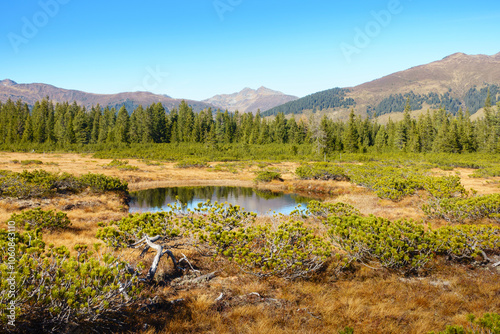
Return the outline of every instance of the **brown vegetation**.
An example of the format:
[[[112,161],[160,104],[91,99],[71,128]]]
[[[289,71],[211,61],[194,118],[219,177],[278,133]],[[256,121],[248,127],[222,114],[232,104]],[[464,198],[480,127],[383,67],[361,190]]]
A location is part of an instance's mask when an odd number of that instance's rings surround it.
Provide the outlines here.
[[[448,324],[467,324],[467,314],[472,313],[479,316],[487,312],[500,312],[500,267],[481,269],[460,264],[446,264],[438,258],[424,275],[419,277],[404,277],[386,270],[373,270],[361,266],[339,277],[328,267],[309,281],[288,281],[276,278],[262,279],[244,273],[233,264],[211,260],[188,250],[175,250],[186,254],[195,267],[203,273],[216,272],[211,280],[184,285],[182,276],[176,280],[171,262],[163,261],[158,270],[158,286],[154,287],[157,297],[139,310],[131,310],[127,322],[131,331],[144,334],[165,333],[334,333],[347,327],[353,327],[356,333],[424,333],[434,330],[443,330]],[[124,171],[114,168],[102,168],[112,160],[73,154],[41,154],[0,152],[0,168],[19,172],[25,169],[39,168],[54,172],[66,172],[78,175],[90,172],[119,177],[128,181],[131,190],[164,186],[209,185],[254,186],[253,179],[259,167],[249,164],[239,169],[237,173],[215,169],[216,163],[207,168],[185,169],[174,168],[174,163],[149,164],[139,160],[129,159],[129,165],[138,166],[138,170]],[[73,226],[66,230],[44,235],[45,241],[70,248],[79,243],[91,244],[98,241],[95,237],[98,222],[120,219],[128,213],[125,199],[116,194],[97,195],[84,193],[79,195],[67,195],[51,198],[19,201],[12,199],[0,199],[0,221],[5,222],[11,214],[29,208],[55,209],[67,212]],[[310,195],[321,193],[330,202],[344,202],[352,205],[366,215],[372,214],[393,220],[401,218],[424,219],[420,206],[424,203],[425,194],[409,197],[397,203],[380,199],[366,189],[344,182],[298,180],[293,173],[298,163],[282,163],[269,166],[280,170],[284,180],[258,186],[273,190],[294,191]],[[480,194],[498,193],[498,178],[490,180],[470,178],[471,170],[457,169],[453,171],[434,170],[436,174],[453,174],[457,171],[467,189],[474,188]],[[13,160],[40,160],[44,164],[32,165],[17,165]],[[442,225],[437,220],[433,225]]]

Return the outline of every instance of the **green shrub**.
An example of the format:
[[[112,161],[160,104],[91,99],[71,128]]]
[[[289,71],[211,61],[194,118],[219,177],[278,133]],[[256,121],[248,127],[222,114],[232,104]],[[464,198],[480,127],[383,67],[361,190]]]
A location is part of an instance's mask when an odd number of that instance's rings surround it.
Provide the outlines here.
[[[116,167],[117,169],[125,171],[134,171],[139,170],[139,167],[130,165],[122,165],[124,166],[120,166]]]
[[[203,255],[221,256],[235,262],[245,270],[259,276],[277,276],[289,279],[309,276],[321,268],[331,252],[329,244],[316,235],[316,231],[305,226],[303,222],[291,219],[281,222],[275,228],[270,224],[259,226],[254,225],[256,215],[241,210],[239,206],[226,205],[208,202],[199,205],[196,209],[181,213],[180,205],[171,205],[168,212],[151,213],[130,215],[119,221],[101,225],[97,237],[113,247],[124,248],[134,244],[146,237],[161,236],[155,241],[167,250],[175,248],[179,245],[196,247]]]
[[[422,208],[428,217],[441,218],[451,222],[462,223],[468,220],[479,220],[485,218],[489,218],[494,220],[500,222],[500,194],[493,194],[464,198],[454,198],[432,199],[425,205]]]
[[[279,172],[268,170],[264,171],[257,172],[257,175],[255,179],[253,180],[256,182],[270,182],[274,180],[284,181],[283,180],[281,177],[281,173]]]
[[[445,176],[441,177],[426,177],[422,179],[421,183],[423,188],[429,192],[432,196],[436,198],[441,198],[464,197],[468,195],[467,191],[461,183],[459,176]]]
[[[39,160],[21,160],[21,165],[29,165],[33,164],[38,165],[43,164],[43,162]]]
[[[308,179],[323,180],[349,181],[349,178],[343,168],[339,166],[326,163],[316,163],[314,164],[309,164],[303,165],[297,168],[295,172],[297,176],[301,179],[310,180]]]
[[[116,169],[127,171],[138,170],[140,169],[136,166],[129,165],[129,161],[127,160],[120,160],[114,159],[109,163],[103,166],[103,168],[113,168],[111,167],[118,168]]]
[[[470,175],[470,177],[475,178],[480,178],[499,177],[500,175],[500,166],[491,166],[493,167],[489,167],[476,170],[474,173]]]
[[[482,256],[486,261],[488,252],[497,252],[500,248],[500,227],[493,225],[460,225],[456,226],[446,226],[438,229],[435,236],[434,243],[437,247],[437,252],[454,260],[466,260],[470,261],[478,256]]]
[[[100,193],[110,191],[124,191],[124,192],[128,191],[128,186],[127,182],[122,181],[118,178],[103,175],[99,174],[88,173],[81,176],[79,179],[81,183],[84,187],[89,187],[92,191]]]
[[[114,159],[109,163],[104,166],[111,167],[115,167],[124,166],[129,164],[129,161],[127,160],[120,160]]]
[[[358,261],[369,266],[370,262],[378,262],[382,267],[401,270],[405,272],[413,272],[425,266],[433,257],[438,247],[433,242],[433,234],[426,232],[424,226],[413,221],[403,220],[392,222],[386,219],[372,216],[368,217],[352,216],[337,217],[329,216],[325,223],[328,228],[328,235],[331,239],[334,246],[346,253],[348,262]]]
[[[339,216],[337,217],[356,215],[360,215],[360,211],[348,204],[342,203],[341,202],[337,203],[323,203],[316,201],[311,201],[307,204],[307,208],[310,214],[317,217],[321,217],[325,218],[329,216]]]
[[[23,199],[26,198],[50,196],[59,193],[77,193],[88,187],[95,192],[118,191],[127,191],[128,187],[127,183],[121,181],[117,178],[110,177],[99,174],[86,174],[80,177],[76,177],[67,173],[60,174],[56,173],[52,173],[42,170],[37,170],[33,171],[25,171],[18,173],[7,171],[0,171],[0,197],[15,197]]]
[[[24,171],[20,173],[5,171],[0,172],[0,196],[10,197],[25,198],[47,196],[55,193],[57,177],[56,175],[42,170],[36,170],[31,172],[27,171]]]
[[[64,229],[70,226],[71,222],[67,216],[64,212],[55,212],[52,210],[44,211],[39,208],[30,210],[24,211],[18,214],[12,214],[8,221],[14,221],[20,226],[25,226],[27,230],[35,229],[40,228],[43,230],[53,231],[57,230]]]
[[[95,332],[120,318],[120,314],[136,299],[140,290],[136,276],[129,272],[130,265],[108,254],[100,254],[98,258],[84,246],[77,247],[78,257],[70,256],[68,249],[63,246],[55,248],[51,245],[47,248],[43,242],[41,233],[31,231],[21,234],[0,230],[0,288],[3,293],[0,296],[0,321],[5,327],[9,327],[7,314],[11,313],[6,309],[10,302],[15,303],[15,329],[21,332],[72,332],[77,328],[89,332],[91,327]],[[16,246],[16,259],[14,263],[9,262],[8,244],[13,242]],[[11,271],[17,272],[14,281],[9,280]],[[13,291],[8,295],[6,291]]]
[[[308,277],[321,268],[331,253],[329,244],[315,234],[313,229],[304,226],[303,222],[291,220],[283,222],[276,228],[269,225],[248,228],[231,234],[232,243],[222,254],[246,270],[260,277],[275,276],[291,279]]]

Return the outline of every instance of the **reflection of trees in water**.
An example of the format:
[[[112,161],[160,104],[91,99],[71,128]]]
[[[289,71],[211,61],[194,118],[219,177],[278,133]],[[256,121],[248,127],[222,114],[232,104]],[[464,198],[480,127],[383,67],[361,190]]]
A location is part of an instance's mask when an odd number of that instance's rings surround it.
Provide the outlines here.
[[[255,194],[259,197],[268,200],[276,198],[279,198],[284,196],[284,194],[282,193],[273,192],[269,190],[255,190]]]
[[[312,200],[313,199],[306,197],[295,194],[290,194],[291,198],[294,199],[297,204],[300,203],[305,204],[310,203],[308,202]]]
[[[213,186],[205,186],[203,187],[182,187],[160,188],[144,190],[132,193],[133,201],[142,207],[146,206],[153,207],[161,207],[167,203],[175,201],[175,198],[178,197],[179,201],[183,204],[191,203],[195,199],[206,200],[210,199],[215,195],[215,199],[225,200],[229,197],[233,197],[236,199],[241,198],[252,197],[254,194],[265,199],[278,198],[284,195],[281,193],[276,193],[260,191],[255,191],[251,188],[237,187]]]

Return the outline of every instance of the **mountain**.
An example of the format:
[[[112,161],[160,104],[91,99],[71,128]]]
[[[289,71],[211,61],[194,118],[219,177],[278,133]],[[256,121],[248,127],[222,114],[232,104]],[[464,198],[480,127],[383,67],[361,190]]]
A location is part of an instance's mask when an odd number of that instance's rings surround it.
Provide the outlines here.
[[[413,110],[426,110],[444,106],[448,111],[455,112],[460,108],[464,110],[469,109],[472,115],[483,106],[489,89],[493,104],[500,100],[500,53],[492,56],[484,55],[469,55],[462,53],[456,53],[441,60],[424,65],[413,67],[354,87],[333,89],[316,93],[264,112],[263,115],[270,115],[282,112],[298,114],[314,110],[329,114],[336,118],[345,118],[353,107],[358,115],[380,115],[397,112],[402,112],[408,98]]]
[[[213,97],[202,101],[213,105],[224,110],[226,109],[230,111],[249,112],[255,113],[259,110],[264,111],[291,101],[297,100],[299,97],[284,94],[281,92],[276,91],[263,87],[261,87],[256,90],[245,88],[238,93],[219,95]]]
[[[88,108],[99,103],[102,107],[114,107],[118,109],[123,105],[130,112],[139,105],[145,106],[160,102],[164,105],[164,107],[170,110],[177,106],[181,103],[182,99],[175,99],[165,95],[158,95],[147,92],[131,92],[115,94],[98,94],[88,93],[76,90],[69,90],[42,83],[22,84],[18,84],[10,79],[6,79],[0,82],[0,101],[4,102],[10,99],[14,101],[20,99],[30,105],[48,96],[54,102],[71,102],[76,101],[78,105],[83,105]],[[185,100],[196,112],[212,106],[206,103],[192,100]]]

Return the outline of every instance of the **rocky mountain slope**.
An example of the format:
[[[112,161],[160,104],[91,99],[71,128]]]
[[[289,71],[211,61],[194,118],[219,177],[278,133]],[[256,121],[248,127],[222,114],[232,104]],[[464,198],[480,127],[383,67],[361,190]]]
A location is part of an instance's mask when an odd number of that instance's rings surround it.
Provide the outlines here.
[[[211,104],[222,109],[228,109],[229,111],[250,112],[255,113],[259,110],[264,111],[291,101],[297,100],[299,97],[284,94],[264,87],[261,87],[256,90],[245,88],[239,92],[231,94],[217,95],[209,99],[204,100],[203,102]]]

